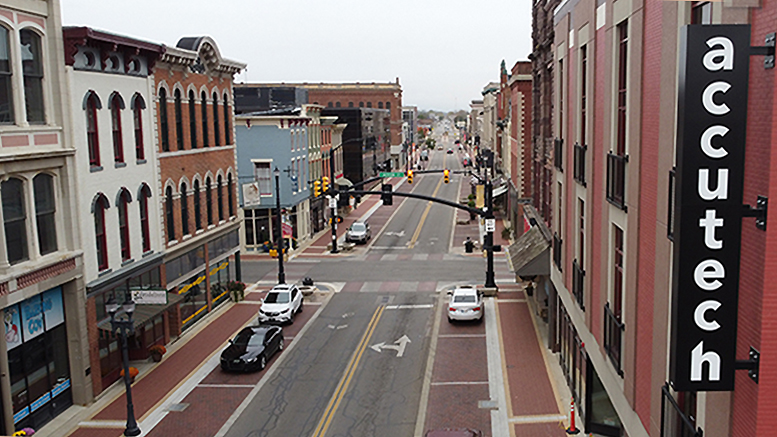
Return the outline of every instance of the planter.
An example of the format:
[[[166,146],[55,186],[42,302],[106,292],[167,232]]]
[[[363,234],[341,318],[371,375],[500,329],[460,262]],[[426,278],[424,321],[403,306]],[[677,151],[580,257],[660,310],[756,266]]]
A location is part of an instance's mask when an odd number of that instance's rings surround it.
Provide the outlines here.
[[[153,353],[152,352],[151,357],[154,362],[160,362],[162,359],[163,355],[160,353]]]

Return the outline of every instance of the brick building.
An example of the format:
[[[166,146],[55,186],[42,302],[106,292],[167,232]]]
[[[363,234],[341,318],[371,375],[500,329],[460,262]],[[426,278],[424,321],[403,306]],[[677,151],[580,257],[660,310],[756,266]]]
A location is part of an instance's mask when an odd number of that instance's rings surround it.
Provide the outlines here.
[[[527,61],[519,61],[514,64],[501,92],[504,96],[505,105],[502,154],[503,158],[502,165],[509,185],[506,211],[514,232],[519,226],[514,225],[522,222],[522,209],[517,199],[531,198],[532,140],[532,88],[531,63]]]
[[[234,74],[245,68],[245,64],[222,57],[215,42],[209,37],[181,38],[175,47],[168,47],[154,67],[155,108],[160,180],[156,191],[161,207],[166,251],[161,281],[171,300],[181,301],[168,312],[168,330],[170,336],[176,336],[227,298],[226,284],[229,280],[240,279],[239,240],[239,218],[237,200],[237,180],[232,83]]]
[[[671,328],[682,322],[672,313],[685,289],[673,288],[673,278],[690,275],[677,254],[693,233],[678,234],[678,225],[699,231],[699,217],[681,218],[695,204],[682,195],[706,188],[695,174],[681,172],[689,163],[678,159],[689,150],[699,150],[698,142],[681,142],[682,136],[702,114],[685,118],[677,100],[698,87],[696,76],[681,84],[682,63],[713,71],[720,55],[711,63],[681,50],[686,24],[750,24],[749,46],[761,46],[771,32],[777,12],[777,2],[670,2],[651,0],[633,2],[580,0],[559,5],[535,4],[535,88],[535,176],[540,178],[533,191],[539,215],[531,207],[527,215],[554,234],[547,298],[549,302],[549,345],[557,353],[586,432],[617,436],[768,436],[777,424],[774,359],[777,348],[777,330],[767,315],[777,309],[777,296],[769,285],[776,280],[772,266],[777,250],[775,227],[757,227],[752,218],[733,217],[741,226],[741,248],[736,253],[738,277],[738,305],[733,302],[735,327],[725,319],[723,308],[690,318],[705,331],[724,329],[730,333],[736,357],[705,353],[715,344],[708,332],[698,375],[690,374],[690,381],[717,381],[722,367],[733,372],[733,390],[681,389],[685,376],[672,364],[692,356],[678,356],[675,339],[696,334]],[[732,83],[732,93],[720,92],[705,105],[726,114],[726,105],[745,104],[731,96],[748,96],[745,141],[734,141],[734,134],[711,145],[743,153],[743,169],[732,168],[732,174],[743,175],[742,204],[755,205],[757,196],[777,193],[777,166],[770,158],[774,145],[774,69],[765,67],[763,56],[750,56],[747,41],[737,48],[737,69],[749,60],[749,75]],[[751,348],[761,353],[758,383],[744,370],[734,371],[734,360],[745,361]],[[551,184],[544,181],[551,143],[554,149]],[[706,242],[710,245],[731,225],[727,218]],[[716,41],[700,42],[704,50],[717,49]],[[731,31],[707,27],[712,34]],[[728,182],[733,194],[737,182]],[[749,93],[742,91],[749,78]],[[547,88],[551,74],[553,91]]]

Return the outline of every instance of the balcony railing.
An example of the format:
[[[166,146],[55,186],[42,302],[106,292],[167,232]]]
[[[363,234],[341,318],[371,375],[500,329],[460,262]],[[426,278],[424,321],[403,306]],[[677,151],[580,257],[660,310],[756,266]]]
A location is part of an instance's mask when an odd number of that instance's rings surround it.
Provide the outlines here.
[[[559,237],[557,233],[554,233],[553,240],[553,259],[555,264],[560,271],[562,271],[562,266],[561,262],[562,256],[562,242],[563,240]]]
[[[621,367],[621,354],[622,334],[625,329],[625,325],[619,319],[619,317],[614,314],[610,308],[609,303],[606,303],[604,309],[604,347],[615,369],[621,377],[623,374]]]
[[[554,141],[554,165],[559,171],[563,171],[563,139],[557,138]]]
[[[584,300],[584,283],[585,271],[583,270],[581,265],[579,265],[576,259],[573,262],[573,268],[572,272],[573,278],[572,288],[573,290],[573,294],[581,310],[585,311]]]
[[[607,157],[607,200],[614,205],[625,211],[627,210],[625,202],[626,163],[628,162],[628,155],[617,155],[610,152]]]
[[[573,171],[575,180],[584,186],[586,186],[586,156],[587,146],[576,143],[574,146],[574,169]]]
[[[670,391],[668,382],[662,388],[660,437],[703,437],[703,430],[696,426],[696,422],[695,418],[686,414],[674,398]]]

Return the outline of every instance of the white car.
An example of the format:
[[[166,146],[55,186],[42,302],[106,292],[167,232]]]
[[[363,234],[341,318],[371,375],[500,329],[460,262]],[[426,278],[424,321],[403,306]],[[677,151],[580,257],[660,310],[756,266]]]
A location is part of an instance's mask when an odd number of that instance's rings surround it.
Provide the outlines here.
[[[262,301],[258,314],[258,319],[260,323],[276,322],[279,323],[292,323],[296,313],[301,312],[303,303],[302,300],[302,293],[296,285],[292,284],[278,284],[270,290]]]
[[[461,286],[448,293],[451,297],[448,306],[448,321],[452,323],[454,320],[469,321],[475,320],[482,321],[483,315],[483,305],[482,294],[473,286]]]

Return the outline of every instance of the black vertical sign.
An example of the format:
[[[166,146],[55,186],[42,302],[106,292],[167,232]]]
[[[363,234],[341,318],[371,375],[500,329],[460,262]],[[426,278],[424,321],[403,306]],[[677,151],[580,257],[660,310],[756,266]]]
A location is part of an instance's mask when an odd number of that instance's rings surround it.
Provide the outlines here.
[[[676,165],[675,220],[670,365],[670,381],[676,391],[733,391],[737,328],[737,307],[739,274],[749,63],[750,29],[749,25],[688,25],[681,30]]]

